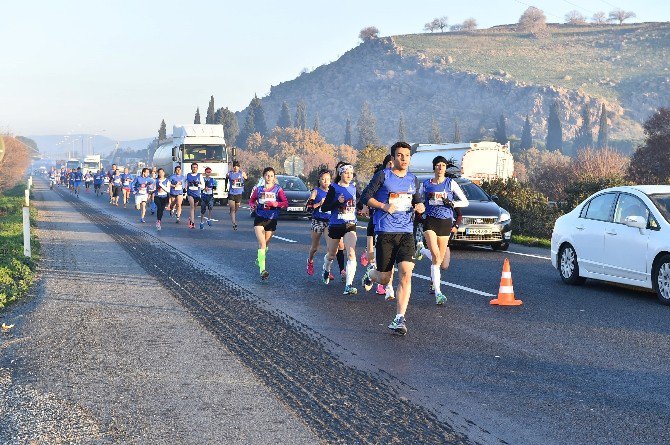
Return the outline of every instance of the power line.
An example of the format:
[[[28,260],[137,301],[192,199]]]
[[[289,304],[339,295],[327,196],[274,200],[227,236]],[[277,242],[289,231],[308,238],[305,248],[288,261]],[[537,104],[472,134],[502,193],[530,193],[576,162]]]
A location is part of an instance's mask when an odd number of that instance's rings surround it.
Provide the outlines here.
[[[610,6],[618,9],[623,9],[618,6],[611,3],[605,0],[601,0],[601,2],[606,4]]]
[[[563,20],[563,17],[561,17],[552,13],[548,12],[543,10],[543,11],[546,15],[551,16],[561,21]],[[520,4],[525,5],[523,6],[530,7],[535,5],[531,5],[520,0],[513,0]]]
[[[564,2],[576,7],[590,14],[594,14],[594,12],[583,7],[579,5],[568,0],[564,0]]]

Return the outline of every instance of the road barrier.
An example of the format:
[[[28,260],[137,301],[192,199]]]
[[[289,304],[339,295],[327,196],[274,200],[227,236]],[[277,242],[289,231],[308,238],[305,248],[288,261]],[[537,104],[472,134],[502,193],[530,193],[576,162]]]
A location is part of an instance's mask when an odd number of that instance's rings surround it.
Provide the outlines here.
[[[32,175],[28,179],[28,183],[27,188],[24,193],[25,195],[25,200],[23,208],[23,236],[24,256],[30,258],[31,258],[30,231],[30,198],[29,196],[32,185]]]
[[[498,295],[498,298],[490,300],[490,305],[511,306],[518,306],[524,303],[520,300],[516,300],[514,294],[509,258],[505,258]]]

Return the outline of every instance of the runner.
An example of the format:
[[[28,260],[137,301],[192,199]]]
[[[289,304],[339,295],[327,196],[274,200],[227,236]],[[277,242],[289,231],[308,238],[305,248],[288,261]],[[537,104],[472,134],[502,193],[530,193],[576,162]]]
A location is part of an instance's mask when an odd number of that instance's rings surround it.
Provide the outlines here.
[[[188,224],[189,229],[195,229],[195,207],[200,205],[201,197],[201,190],[203,189],[202,176],[198,171],[198,164],[194,162],[191,165],[191,172],[186,175],[187,193],[187,198],[190,206],[189,210],[190,214]]]
[[[157,210],[156,211],[157,218],[156,225],[156,229],[160,232],[162,218],[169,199],[168,195],[169,195],[171,188],[169,179],[165,177],[165,172],[163,168],[159,168],[157,172],[156,186],[156,190],[154,199],[156,203]]]
[[[347,256],[344,296],[357,294],[357,289],[352,286],[357,266],[355,247],[357,239],[356,230],[356,215],[357,193],[356,187],[353,182],[354,170],[352,164],[344,163],[339,167],[334,183],[330,185],[324,201],[321,207],[323,211],[330,212],[327,242],[327,252],[324,259],[323,273],[322,277],[325,284],[330,282],[330,270],[337,253],[340,240],[343,240]]]
[[[259,268],[261,279],[266,280],[270,274],[266,268],[266,257],[269,249],[268,244],[276,229],[280,208],[288,208],[288,201],[283,190],[276,182],[275,172],[272,167],[266,167],[263,171],[263,176],[265,184],[256,188],[253,192],[250,198],[249,204],[256,214],[254,221],[254,230],[258,243],[257,264]]]
[[[135,206],[137,210],[140,210],[140,222],[145,223],[146,206],[148,197],[148,187],[152,181],[149,177],[149,169],[145,167],[141,170],[141,175],[135,178],[132,184],[132,189],[135,196]]]
[[[177,165],[174,170],[174,174],[169,177],[171,186],[170,191],[170,199],[169,208],[171,217],[176,211],[176,219],[175,223],[179,224],[182,208],[182,204],[184,193],[184,189],[185,179],[183,175],[181,175],[181,166]]]
[[[101,188],[104,181],[104,173],[102,169],[98,170],[93,176],[93,180],[94,190],[96,196],[101,196]]]
[[[243,192],[244,192],[244,181],[247,180],[247,173],[241,170],[240,164],[237,160],[233,162],[233,171],[228,173],[228,179],[230,186],[229,191],[228,202],[233,230],[237,230],[238,224],[237,226],[236,216],[240,206]]]
[[[65,169],[63,167],[60,172],[60,181],[59,185],[64,186],[62,185],[66,185],[67,177],[67,173]]]
[[[326,212],[321,209],[321,205],[323,204],[331,183],[331,174],[329,170],[321,170],[319,173],[318,186],[313,189],[308,203],[311,209],[313,209],[311,225],[311,244],[307,264],[307,274],[312,276],[314,272],[314,264],[313,260],[319,246],[322,234],[328,234],[328,225],[330,217],[330,212]]]
[[[49,174],[50,184],[50,189],[54,189],[53,188],[56,183],[57,179],[57,173],[55,167],[52,167],[50,170]]]
[[[71,193],[74,193],[74,177],[75,169],[70,169],[70,171],[68,173],[68,179],[67,184],[68,182],[68,187]]]
[[[151,215],[154,215],[156,210],[156,205],[154,201],[154,198],[156,190],[157,170],[155,166],[153,166],[149,177],[151,180],[148,186],[148,205],[150,205]]]
[[[74,181],[73,182],[73,189],[76,196],[79,197],[79,189],[83,180],[83,175],[81,171],[81,167],[77,167],[76,171],[73,172]]]
[[[123,188],[122,186],[123,198],[123,204],[124,210],[127,206],[127,203],[130,199],[131,192],[133,179],[129,171],[128,167],[124,167],[124,173],[120,176],[122,176],[122,180]]]
[[[121,174],[118,168],[115,168],[112,173],[110,179],[110,186],[112,190],[112,197],[111,204],[118,207],[118,203],[119,199],[123,192],[122,187],[123,189],[123,179]]]
[[[203,190],[201,196],[201,205],[200,230],[204,229],[204,221],[206,210],[208,213],[207,222],[208,226],[212,227],[212,215],[214,199],[213,194],[217,187],[217,182],[211,175],[212,169],[209,167],[205,167],[205,175],[202,180],[203,186]]]
[[[111,169],[107,172],[108,184],[108,191],[110,200],[110,204],[114,203],[113,202],[114,192],[114,187],[112,178],[117,169],[117,165],[116,164],[112,164]]]
[[[93,181],[93,176],[88,170],[84,176],[84,181],[86,194],[90,192],[90,186],[92,185]]]
[[[375,210],[373,217],[376,239],[375,256],[377,266],[368,268],[362,279],[365,289],[369,291],[375,282],[385,285],[389,283],[394,264],[398,264],[399,282],[397,293],[397,313],[394,319],[388,326],[394,334],[403,335],[407,333],[405,315],[411,292],[411,279],[414,266],[414,249],[412,216],[414,211],[422,213],[426,210],[418,191],[418,179],[408,169],[410,163],[411,147],[405,142],[397,142],[390,148],[394,167],[385,169],[376,174],[363,192],[362,201]]]
[[[425,220],[423,224],[423,234],[428,245],[429,255],[432,261],[431,270],[431,276],[432,286],[435,292],[436,304],[443,305],[447,299],[441,291],[441,269],[447,269],[449,262],[447,255],[448,244],[454,217],[454,208],[468,206],[468,200],[458,184],[445,174],[449,163],[443,156],[436,156],[432,162],[435,175],[434,178],[425,180],[421,185],[420,192],[426,208],[425,213]],[[459,200],[454,200],[455,195]]]

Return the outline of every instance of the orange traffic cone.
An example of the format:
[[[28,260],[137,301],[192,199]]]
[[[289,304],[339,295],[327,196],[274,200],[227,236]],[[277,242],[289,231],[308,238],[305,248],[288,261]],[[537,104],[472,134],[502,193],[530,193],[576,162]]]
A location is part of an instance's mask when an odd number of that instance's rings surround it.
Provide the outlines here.
[[[510,265],[507,257],[504,262],[500,285],[498,297],[499,298],[490,300],[490,304],[494,305],[509,306],[517,306],[522,304],[524,302],[515,299],[512,281]]]

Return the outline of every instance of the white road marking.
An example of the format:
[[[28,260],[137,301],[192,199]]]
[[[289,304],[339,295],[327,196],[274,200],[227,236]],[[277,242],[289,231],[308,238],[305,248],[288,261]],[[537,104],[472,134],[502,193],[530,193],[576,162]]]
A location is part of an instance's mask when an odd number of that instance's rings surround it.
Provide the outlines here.
[[[274,235],[273,238],[285,241],[291,243],[297,243],[297,241],[289,239]]]
[[[547,260],[551,260],[551,258],[546,256],[537,255],[511,251],[498,251],[499,253],[506,254],[510,254],[529,257]],[[493,250],[489,248],[482,246],[471,246],[480,249],[489,250]]]
[[[495,297],[496,295],[481,291],[467,287],[456,284],[440,280],[441,284],[461,290],[465,291],[479,295],[489,297]],[[430,277],[415,273],[412,273],[415,277],[429,281],[432,281]]]

